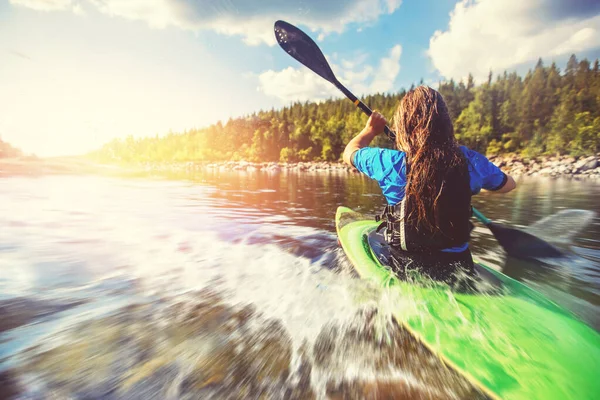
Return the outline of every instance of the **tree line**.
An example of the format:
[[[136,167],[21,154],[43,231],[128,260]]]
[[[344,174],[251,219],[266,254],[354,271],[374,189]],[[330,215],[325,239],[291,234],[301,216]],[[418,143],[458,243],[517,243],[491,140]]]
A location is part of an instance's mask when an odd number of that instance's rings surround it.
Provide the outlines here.
[[[480,152],[489,154],[518,153],[530,157],[546,154],[566,154],[578,156],[600,152],[600,72],[598,59],[592,64],[586,59],[580,61],[572,54],[563,72],[553,63],[546,67],[541,60],[523,77],[514,72],[494,76],[491,72],[486,82],[476,86],[472,76],[458,83],[453,80],[438,83],[438,89],[447,102],[454,123],[455,133],[459,142]],[[346,99],[331,99],[320,103],[310,102],[297,102],[278,110],[261,111],[245,117],[230,119],[224,124],[220,122],[203,129],[195,129],[154,137],[116,139],[91,154],[96,159],[107,162],[251,160],[249,161],[339,161],[346,143],[364,127],[367,118]],[[364,102],[391,119],[400,99],[405,95],[406,90],[393,94],[377,94],[364,97]],[[393,147],[392,143],[381,134],[373,145],[382,147]]]

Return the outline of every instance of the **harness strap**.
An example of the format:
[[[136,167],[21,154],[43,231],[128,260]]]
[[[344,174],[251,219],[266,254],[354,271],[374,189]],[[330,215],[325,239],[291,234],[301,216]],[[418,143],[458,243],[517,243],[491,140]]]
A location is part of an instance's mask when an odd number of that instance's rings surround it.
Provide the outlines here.
[[[406,195],[402,201],[401,200],[400,211],[400,217],[399,221],[400,227],[400,239],[400,246],[403,250],[407,251],[408,250],[406,242],[405,227],[405,222],[406,200]]]
[[[406,244],[404,236],[404,231],[403,214],[404,208],[400,207],[400,213],[399,217],[397,212],[398,208],[398,205],[391,206],[387,204],[380,215],[376,216],[376,222],[383,221],[378,227],[376,231],[380,232],[385,226],[384,237],[387,243],[396,247],[400,247],[404,250],[406,250]],[[400,204],[404,206],[404,201]]]

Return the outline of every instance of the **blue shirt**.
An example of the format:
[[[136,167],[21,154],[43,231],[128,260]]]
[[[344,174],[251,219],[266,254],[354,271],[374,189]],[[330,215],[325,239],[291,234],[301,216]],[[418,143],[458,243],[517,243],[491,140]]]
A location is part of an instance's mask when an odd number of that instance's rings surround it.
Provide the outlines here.
[[[366,147],[360,149],[354,153],[352,163],[358,170],[378,182],[388,204],[393,205],[400,203],[405,196],[406,176],[406,154],[402,151],[380,148]],[[472,194],[478,194],[481,189],[494,190],[500,189],[505,182],[506,176],[497,166],[492,163],[483,155],[464,146],[459,147],[467,159],[470,178],[470,186]],[[469,246],[466,244],[457,248],[447,249],[447,251],[464,251]]]

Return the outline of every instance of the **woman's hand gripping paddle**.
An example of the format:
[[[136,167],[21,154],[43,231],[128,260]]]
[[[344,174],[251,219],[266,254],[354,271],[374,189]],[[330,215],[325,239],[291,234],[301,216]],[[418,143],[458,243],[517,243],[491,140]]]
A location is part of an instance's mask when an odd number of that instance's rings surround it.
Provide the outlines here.
[[[316,43],[306,34],[298,28],[284,21],[275,21],[274,30],[276,39],[281,48],[302,64],[335,86],[349,99],[369,117],[373,111],[340,83],[335,76],[325,57]],[[502,226],[491,221],[473,208],[476,217],[490,229],[500,244],[510,256],[522,258],[551,257],[563,256],[561,252],[549,244],[534,236],[519,230]],[[383,131],[394,143],[396,135],[387,125]]]

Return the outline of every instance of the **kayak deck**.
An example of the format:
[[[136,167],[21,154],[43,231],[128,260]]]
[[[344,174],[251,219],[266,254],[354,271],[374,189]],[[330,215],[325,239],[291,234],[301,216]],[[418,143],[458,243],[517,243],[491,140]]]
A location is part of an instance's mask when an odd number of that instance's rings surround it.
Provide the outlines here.
[[[600,335],[573,315],[530,288],[480,263],[477,267],[501,284],[501,290],[491,293],[453,293],[448,286],[441,284],[416,284],[399,280],[389,268],[381,264],[368,243],[368,235],[377,228],[378,223],[345,207],[339,207],[336,214],[336,226],[341,245],[360,276],[387,288],[398,298],[398,308],[393,312],[395,319],[445,362],[455,368],[492,398],[519,399],[596,399],[600,393],[600,380],[597,375],[600,365]]]

